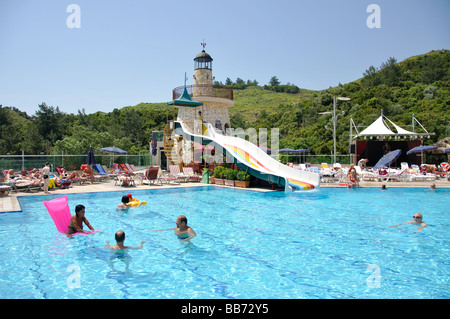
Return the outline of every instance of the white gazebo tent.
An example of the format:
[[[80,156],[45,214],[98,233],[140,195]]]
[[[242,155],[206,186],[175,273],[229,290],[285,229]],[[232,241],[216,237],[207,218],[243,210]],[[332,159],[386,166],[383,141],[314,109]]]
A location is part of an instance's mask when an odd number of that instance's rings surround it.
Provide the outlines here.
[[[381,111],[381,115],[370,125],[363,130],[364,131],[359,132],[351,117],[350,130],[350,145],[355,140],[363,138],[366,139],[371,139],[384,140],[385,138],[392,139],[406,139],[415,140],[420,138],[421,140],[425,137],[431,138],[429,137],[435,133],[429,133],[416,118],[412,114],[412,132],[402,128],[383,115]],[[415,132],[415,125],[416,121],[425,132],[426,133],[419,133]],[[352,134],[353,128],[357,131],[355,135]],[[355,144],[355,153],[357,156],[356,142]],[[389,123],[391,126],[390,128]]]

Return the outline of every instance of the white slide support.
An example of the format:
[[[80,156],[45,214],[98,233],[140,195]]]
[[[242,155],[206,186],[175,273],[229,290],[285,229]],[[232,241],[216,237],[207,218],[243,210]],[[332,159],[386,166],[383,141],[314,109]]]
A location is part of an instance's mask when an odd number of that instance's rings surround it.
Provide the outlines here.
[[[263,151],[257,145],[238,137],[223,135],[215,130],[210,123],[203,123],[203,135],[190,133],[190,130],[186,128],[183,122],[175,121],[175,133],[194,141],[202,141],[202,144],[206,144],[226,150],[227,154],[231,155],[240,168],[254,176],[280,186],[284,186],[286,192],[302,191],[315,189],[320,187],[320,175],[309,171],[296,169],[285,165],[274,159]]]

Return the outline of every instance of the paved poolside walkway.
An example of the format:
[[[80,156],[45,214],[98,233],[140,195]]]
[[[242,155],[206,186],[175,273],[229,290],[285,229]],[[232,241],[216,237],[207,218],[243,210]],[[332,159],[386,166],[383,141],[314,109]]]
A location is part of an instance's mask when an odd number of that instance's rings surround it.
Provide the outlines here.
[[[106,181],[83,185],[75,185],[71,188],[67,189],[54,189],[50,191],[50,195],[58,195],[63,196],[67,194],[79,193],[102,192],[106,192],[115,191],[121,194],[128,193],[132,193],[136,190],[155,189],[181,188],[190,187],[198,187],[208,185],[198,182],[192,182],[182,183],[179,185],[173,184],[153,185],[140,185],[133,187],[127,187],[115,186],[114,181]],[[360,187],[372,187],[381,188],[381,184],[385,184],[387,188],[400,187],[410,187],[429,188],[434,183],[438,189],[441,188],[450,188],[450,182],[443,180],[438,180],[434,181],[412,182],[372,182],[364,181],[360,183]],[[21,210],[18,199],[17,198],[21,196],[30,196],[41,195],[43,200],[45,199],[46,195],[41,191],[35,192],[10,192],[9,195],[0,195],[0,213],[5,212],[12,212]],[[272,189],[266,188],[258,188],[252,187],[244,190],[267,192],[273,191]],[[330,187],[343,187],[336,183],[321,183],[321,188]],[[213,185],[216,187],[229,187],[227,186],[223,186]]]

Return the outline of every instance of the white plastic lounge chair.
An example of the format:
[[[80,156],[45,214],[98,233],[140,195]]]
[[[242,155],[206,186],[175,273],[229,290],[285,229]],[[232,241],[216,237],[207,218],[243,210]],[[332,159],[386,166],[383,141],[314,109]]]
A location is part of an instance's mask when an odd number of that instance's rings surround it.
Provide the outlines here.
[[[11,190],[11,186],[5,183],[1,182],[0,185],[0,195],[9,195],[9,193]]]
[[[202,180],[202,177],[198,175],[195,174],[192,167],[183,167],[183,171],[184,175],[189,176],[189,181],[198,181]]]
[[[179,179],[176,177],[171,176],[169,175],[163,174],[161,168],[159,168],[158,174],[158,178],[162,179],[160,180],[167,183],[166,184],[174,183],[175,184],[180,184]]]
[[[178,165],[170,165],[169,168],[171,177],[175,177],[179,179],[181,181],[187,182],[189,180],[189,176],[184,174],[180,172],[179,167]]]

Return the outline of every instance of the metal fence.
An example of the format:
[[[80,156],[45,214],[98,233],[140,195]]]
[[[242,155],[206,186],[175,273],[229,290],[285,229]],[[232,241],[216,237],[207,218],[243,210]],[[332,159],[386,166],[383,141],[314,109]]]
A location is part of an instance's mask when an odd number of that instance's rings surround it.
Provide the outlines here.
[[[79,170],[82,164],[86,163],[87,155],[72,155],[54,154],[52,155],[0,155],[0,170],[13,169],[16,171],[24,169],[34,168],[38,169],[44,167],[45,163],[49,162],[52,167],[63,166],[68,170]],[[109,169],[114,169],[113,163],[119,163],[117,164],[127,163],[135,165],[136,167],[143,166],[152,166],[152,158],[149,154],[131,155],[115,155],[95,155],[96,162],[99,164],[104,165]]]
[[[282,154],[284,155],[279,155],[279,159],[280,159],[282,163],[292,163],[296,164],[307,163],[313,164],[315,165],[323,163],[333,164],[333,155],[286,155]],[[352,155],[346,154],[348,155],[339,155],[339,153],[336,157],[336,162],[342,164],[352,164]]]
[[[81,165],[86,163],[87,155],[72,155],[55,154],[51,155],[0,155],[0,170],[14,169],[16,171],[24,169],[36,168],[38,169],[43,167],[47,161],[50,163],[51,167],[63,166],[70,171],[80,169]],[[152,166],[152,158],[149,154],[131,155],[115,155],[95,155],[96,162],[107,167],[109,169],[114,169],[113,163],[121,164],[126,163],[132,164],[137,167],[144,167]],[[298,164],[303,163],[319,164],[324,163],[333,164],[333,155],[283,155],[280,154],[278,158],[281,162]],[[343,164],[350,164],[352,159],[351,155],[337,155],[337,162]]]

